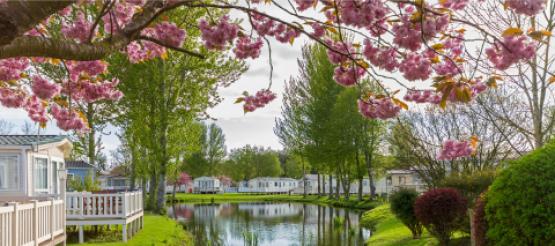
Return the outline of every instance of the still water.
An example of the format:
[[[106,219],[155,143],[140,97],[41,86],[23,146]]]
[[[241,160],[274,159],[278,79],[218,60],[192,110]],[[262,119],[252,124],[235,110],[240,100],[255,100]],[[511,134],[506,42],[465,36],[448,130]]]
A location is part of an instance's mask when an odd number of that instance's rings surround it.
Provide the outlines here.
[[[260,202],[258,203],[234,203],[212,204],[177,204],[168,208],[169,216],[180,222],[187,230],[193,234],[195,245],[204,246],[217,246],[221,245],[230,246],[259,246],[320,245],[324,246],[363,245],[370,235],[370,231],[359,227],[359,221],[363,211],[299,203],[280,203]]]

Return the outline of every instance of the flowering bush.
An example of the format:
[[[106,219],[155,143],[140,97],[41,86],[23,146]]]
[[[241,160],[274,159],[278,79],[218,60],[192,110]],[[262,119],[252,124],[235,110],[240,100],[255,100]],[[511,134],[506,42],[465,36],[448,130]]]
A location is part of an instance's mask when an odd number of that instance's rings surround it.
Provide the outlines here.
[[[457,190],[450,188],[440,188],[428,191],[419,197],[416,201],[414,206],[416,218],[421,222],[432,235],[438,239],[441,245],[448,245],[450,241],[452,233],[458,226],[458,221],[465,215],[467,207],[467,201]]]

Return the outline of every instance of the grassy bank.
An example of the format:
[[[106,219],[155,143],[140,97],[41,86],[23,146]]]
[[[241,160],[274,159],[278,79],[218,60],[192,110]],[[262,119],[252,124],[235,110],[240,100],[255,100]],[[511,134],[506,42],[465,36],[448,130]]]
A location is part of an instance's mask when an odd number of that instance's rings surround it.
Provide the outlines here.
[[[337,207],[341,207],[357,209],[364,209],[366,210],[375,208],[380,203],[373,201],[369,201],[367,197],[362,201],[357,200],[356,196],[352,196],[349,200],[342,198],[338,200],[330,199],[326,196],[319,197],[315,195],[306,196],[306,198],[301,195],[261,195],[237,193],[213,194],[185,194],[181,193],[176,195],[175,202],[200,203],[205,203],[238,202],[272,201],[279,202],[303,202],[315,204],[326,205]]]
[[[187,246],[192,245],[192,236],[187,232],[175,221],[164,216],[146,214],[144,220],[144,228],[129,240],[127,244],[123,243],[121,240],[121,230],[114,230],[93,235],[85,235],[86,243],[81,245],[95,245],[110,246],[129,245],[138,246],[143,245],[147,246],[158,245],[163,245],[178,246],[185,245]],[[77,244],[68,244],[71,245],[79,245]]]
[[[395,246],[399,245],[416,246],[425,246],[438,245],[438,241],[434,238],[424,229],[423,236],[419,239],[412,239],[412,235],[409,229],[399,220],[392,214],[390,209],[389,204],[384,204],[364,213],[360,223],[364,226],[372,229],[373,233],[369,240],[367,241],[367,245],[378,246]],[[451,245],[470,245],[468,235],[461,232],[455,232]]]

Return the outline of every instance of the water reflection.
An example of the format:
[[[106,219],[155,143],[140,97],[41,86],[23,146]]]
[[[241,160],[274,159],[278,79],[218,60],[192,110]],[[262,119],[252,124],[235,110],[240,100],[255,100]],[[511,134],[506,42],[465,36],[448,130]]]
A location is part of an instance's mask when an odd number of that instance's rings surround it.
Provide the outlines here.
[[[237,204],[179,204],[168,208],[169,215],[180,222],[186,229],[192,233],[195,239],[195,245],[231,245],[235,246],[294,245],[320,245],[324,246],[355,245],[363,245],[370,235],[369,231],[358,226],[362,211],[351,210],[307,204],[293,203],[239,203]]]

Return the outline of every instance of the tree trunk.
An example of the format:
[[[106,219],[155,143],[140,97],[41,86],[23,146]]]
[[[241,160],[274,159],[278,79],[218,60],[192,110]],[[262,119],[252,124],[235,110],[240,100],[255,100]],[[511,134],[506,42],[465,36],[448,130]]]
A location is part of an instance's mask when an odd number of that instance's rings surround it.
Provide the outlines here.
[[[156,208],[156,200],[157,192],[156,194],[157,182],[157,173],[155,170],[151,172],[150,176],[149,193],[148,191],[149,197],[148,209],[155,210]]]
[[[88,152],[87,155],[90,166],[91,165],[96,167],[95,163],[96,145],[95,138],[94,117],[93,119],[94,113],[93,105],[92,103],[88,103],[87,105],[87,109],[86,116],[88,122],[88,126],[90,130],[88,134],[87,145]]]
[[[363,197],[363,177],[361,177],[363,176],[359,177],[359,181],[358,194],[358,201],[362,201]]]
[[[307,184],[306,179],[305,164],[304,159],[302,155],[300,155],[302,164],[303,176],[302,181],[303,179],[303,197],[306,197],[307,195]]]
[[[366,148],[364,152],[365,156],[365,159],[367,167],[368,175],[369,179],[370,191],[370,199],[373,199],[375,196],[375,190],[376,190],[373,179],[372,170],[373,169],[372,164],[372,160],[373,158],[371,154]]]
[[[317,189],[318,197],[320,197],[322,193],[321,190],[321,186],[322,188],[321,183],[320,174],[321,173],[317,172],[317,187],[318,185]]]
[[[333,187],[332,183],[333,179],[333,177],[330,173],[330,175],[328,175],[329,184],[328,185],[329,191],[328,189],[329,195],[330,200],[332,197],[333,199]]]

